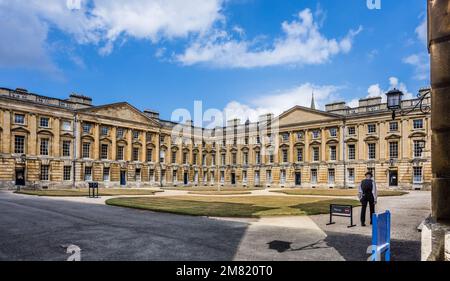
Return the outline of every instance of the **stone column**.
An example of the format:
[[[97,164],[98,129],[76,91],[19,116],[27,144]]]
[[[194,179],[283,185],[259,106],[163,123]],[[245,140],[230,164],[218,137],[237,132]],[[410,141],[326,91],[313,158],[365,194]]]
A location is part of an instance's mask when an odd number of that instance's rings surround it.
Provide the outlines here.
[[[450,232],[450,146],[447,144],[450,137],[450,117],[449,113],[450,103],[450,0],[428,0],[428,44],[431,57],[432,114],[432,170],[433,174],[432,189],[432,217],[424,222],[422,233],[422,260],[437,260],[442,261],[448,259],[448,255],[450,246],[448,242],[448,236]]]
[[[432,163],[433,175],[432,198],[432,214],[435,219],[440,220],[450,220],[450,147],[447,142],[450,138],[450,116],[449,112],[450,104],[450,0],[428,0],[429,24],[429,48],[431,56],[431,69],[432,99],[432,129],[433,133],[432,138]]]

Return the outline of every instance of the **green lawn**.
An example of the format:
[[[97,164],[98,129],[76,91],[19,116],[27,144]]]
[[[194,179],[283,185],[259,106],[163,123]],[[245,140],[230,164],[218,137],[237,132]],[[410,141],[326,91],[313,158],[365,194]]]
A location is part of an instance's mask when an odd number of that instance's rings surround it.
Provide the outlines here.
[[[289,195],[301,195],[324,196],[357,196],[359,190],[355,189],[284,189],[282,190],[276,190],[270,191],[276,193],[283,193]],[[378,190],[378,197],[395,196],[401,196],[409,193],[404,191],[384,190]]]
[[[217,186],[215,187],[181,187],[165,188],[163,189],[170,190],[184,191],[197,192],[216,192],[219,190]],[[243,191],[247,192],[256,190],[260,190],[262,189],[254,188],[234,187],[221,187],[220,190],[221,192],[226,191],[240,192]]]
[[[40,196],[59,197],[85,197],[89,195],[88,189],[67,189],[35,190],[23,189],[15,193],[30,195]],[[158,192],[164,192],[159,190],[137,189],[109,189],[99,188],[99,196],[108,196],[131,195],[153,195]]]
[[[297,197],[273,196],[259,196],[231,197],[211,196],[207,197],[195,196],[174,196],[170,197],[160,197],[150,198],[146,197],[120,198],[107,199],[106,204],[110,205],[162,212],[196,216],[229,217],[254,217],[277,216],[298,216],[324,214],[329,213],[329,204],[346,204],[356,206],[360,205],[357,200],[345,199],[328,199],[317,197],[313,198]]]
[[[251,191],[191,191],[187,193],[189,194],[198,195],[247,195],[251,194]]]

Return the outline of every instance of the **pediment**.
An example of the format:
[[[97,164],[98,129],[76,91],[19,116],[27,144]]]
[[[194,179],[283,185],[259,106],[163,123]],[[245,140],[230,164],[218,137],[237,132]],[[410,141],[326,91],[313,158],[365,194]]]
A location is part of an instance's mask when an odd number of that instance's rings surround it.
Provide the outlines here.
[[[280,126],[287,125],[302,123],[316,122],[321,121],[329,121],[335,119],[341,118],[342,117],[337,115],[328,113],[323,111],[310,109],[305,107],[297,106],[285,112],[279,116],[279,122]]]
[[[131,105],[127,103],[117,103],[95,107],[87,108],[79,110],[79,112],[98,116],[99,117],[110,118],[117,119],[125,121],[130,121],[147,124],[156,127],[160,127],[160,124],[156,121],[147,116],[139,110]]]

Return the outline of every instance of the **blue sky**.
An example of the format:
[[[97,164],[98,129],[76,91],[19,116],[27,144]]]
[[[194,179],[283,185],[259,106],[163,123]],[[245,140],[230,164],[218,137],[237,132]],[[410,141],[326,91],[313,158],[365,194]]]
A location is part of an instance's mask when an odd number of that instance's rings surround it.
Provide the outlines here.
[[[297,0],[139,0],[119,1],[97,0],[50,0],[46,1],[0,0],[0,36],[5,39],[0,42],[0,86],[12,88],[21,87],[43,95],[65,98],[73,91],[93,97],[95,105],[127,101],[141,109],[149,108],[159,111],[163,118],[170,119],[172,111],[178,108],[193,109],[194,100],[202,100],[204,109],[215,108],[226,111],[229,117],[252,118],[269,110],[277,114],[296,104],[309,105],[313,90],[320,108],[329,102],[344,100],[355,106],[359,98],[380,95],[393,86],[403,89],[411,98],[419,88],[429,85],[425,31],[426,0],[381,0],[381,10],[368,10],[365,0],[325,0],[319,1]]]

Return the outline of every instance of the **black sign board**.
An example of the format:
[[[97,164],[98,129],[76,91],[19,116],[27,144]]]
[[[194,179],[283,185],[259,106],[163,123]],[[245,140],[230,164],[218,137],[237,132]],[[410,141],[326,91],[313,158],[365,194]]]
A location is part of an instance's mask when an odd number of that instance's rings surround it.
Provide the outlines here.
[[[331,204],[330,207],[330,223],[326,225],[332,225],[336,223],[334,222],[333,221],[333,216],[341,217],[345,217],[350,218],[350,226],[347,226],[350,228],[356,226],[353,222],[353,206],[351,205],[341,205]]]
[[[89,182],[89,198],[99,198],[99,186],[98,182]]]

